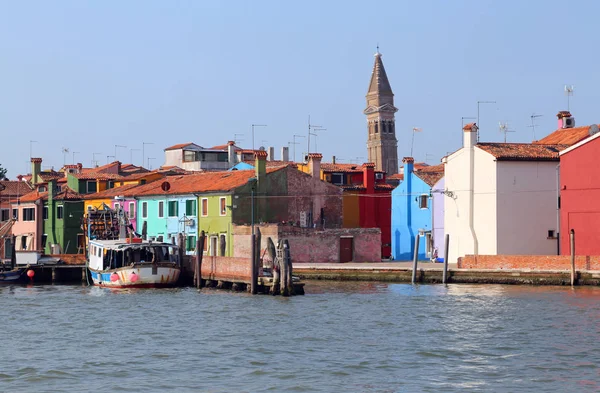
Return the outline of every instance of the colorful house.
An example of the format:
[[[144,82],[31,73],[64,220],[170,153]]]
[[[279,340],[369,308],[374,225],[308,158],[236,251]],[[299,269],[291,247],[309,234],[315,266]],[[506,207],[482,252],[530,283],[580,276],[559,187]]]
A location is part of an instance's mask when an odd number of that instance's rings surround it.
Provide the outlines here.
[[[404,180],[392,192],[392,259],[397,260],[411,260],[414,254],[415,238],[420,235],[418,256],[419,260],[436,259],[443,256],[444,246],[443,242],[444,230],[443,222],[444,202],[443,197],[444,183],[443,179],[444,173],[443,165],[422,167],[419,171],[413,169],[414,159],[406,156],[403,160],[404,166]]]
[[[560,255],[567,255],[571,254],[570,239],[570,231],[574,229],[575,237],[575,255],[600,255],[600,228],[598,224],[600,217],[600,169],[598,165],[598,157],[600,157],[600,140],[599,125],[579,128],[587,128],[587,138],[560,152]]]
[[[567,148],[581,137],[579,130],[571,127],[575,122],[561,116],[562,112],[558,116],[563,128],[535,143],[477,143],[477,127],[474,123],[464,126],[464,147],[444,158],[445,170],[445,208],[444,219],[445,231],[450,237],[449,262],[455,262],[458,258],[468,254],[479,255],[542,255],[557,254],[558,244],[556,234],[558,230],[557,189],[557,168],[560,151]]]
[[[388,259],[391,255],[391,194],[394,186],[387,184],[385,172],[375,170],[375,165],[371,163],[360,165],[353,164],[321,163],[322,155],[317,153],[310,153],[307,157],[307,163],[297,164],[298,169],[315,177],[339,187],[343,192],[343,227],[348,228],[381,228],[382,245],[381,256]]]
[[[13,181],[5,180],[0,182],[0,260],[5,260],[10,259],[12,251],[11,239],[14,225],[20,223],[19,218],[19,203],[22,197],[32,191],[32,187],[28,183],[21,181]]]

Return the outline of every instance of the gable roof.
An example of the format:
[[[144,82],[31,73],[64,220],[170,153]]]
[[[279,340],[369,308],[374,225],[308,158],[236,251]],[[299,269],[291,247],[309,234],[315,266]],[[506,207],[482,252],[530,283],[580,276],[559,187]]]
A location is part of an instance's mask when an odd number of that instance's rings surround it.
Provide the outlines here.
[[[62,191],[54,195],[53,200],[65,200],[78,201],[83,199],[82,194],[77,193],[67,186],[63,186]],[[33,191],[24,196],[19,200],[22,202],[34,202],[40,199],[46,201],[48,200],[48,191],[43,192]]]
[[[440,165],[423,167],[424,168],[414,171],[413,173],[431,187],[435,185],[444,175],[444,164],[438,164]]]
[[[94,193],[84,195],[83,198],[87,200],[102,199],[112,198],[116,196],[131,197],[136,195],[135,189],[144,185],[136,184],[129,184],[118,187],[112,188]]]
[[[186,143],[177,144],[164,149],[165,151],[172,150],[182,149],[191,145],[192,145],[197,148],[202,149],[202,147],[194,143],[190,142]]]
[[[576,149],[581,146],[586,144],[594,140],[599,137],[600,137],[600,132],[598,132],[594,134],[585,139],[584,139],[577,143],[564,150],[563,150],[558,154],[561,156],[567,153]]]
[[[320,166],[321,171],[326,172],[333,172],[356,173],[362,173],[363,169],[361,165],[357,164],[343,163],[335,163],[337,164],[329,163],[321,163]]]
[[[21,181],[13,181],[8,180],[4,181],[0,181],[0,196],[8,196],[12,197],[17,196],[21,196],[31,192],[32,188],[27,182]]]
[[[560,151],[569,147],[569,144],[540,144],[518,143],[479,143],[475,146],[487,152],[496,158],[496,160],[507,161],[558,161]]]
[[[562,144],[571,145],[576,143],[590,136],[590,126],[581,126],[583,127],[566,128],[562,129],[558,129],[545,137],[537,141],[532,142],[535,144]]]

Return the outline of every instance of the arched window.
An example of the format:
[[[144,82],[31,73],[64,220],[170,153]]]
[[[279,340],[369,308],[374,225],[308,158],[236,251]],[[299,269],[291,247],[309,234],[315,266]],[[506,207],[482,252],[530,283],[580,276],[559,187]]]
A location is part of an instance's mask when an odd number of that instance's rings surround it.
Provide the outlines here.
[[[378,133],[379,131],[378,126],[378,122],[375,122],[374,125],[374,129],[375,131],[373,132]]]

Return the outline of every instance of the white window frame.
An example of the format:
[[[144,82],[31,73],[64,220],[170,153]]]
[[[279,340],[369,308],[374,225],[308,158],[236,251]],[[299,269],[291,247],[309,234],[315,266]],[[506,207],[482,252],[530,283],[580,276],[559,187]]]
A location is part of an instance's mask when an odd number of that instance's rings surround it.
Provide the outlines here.
[[[201,204],[200,209],[201,217],[207,217],[209,214],[208,198],[201,198]],[[206,201],[206,214],[204,214],[204,201]]]
[[[56,219],[64,219],[64,205],[57,205],[56,214]],[[62,217],[59,218],[59,208],[62,212]]]
[[[134,219],[136,216],[136,209],[135,202],[129,202],[128,218],[130,219]]]
[[[141,202],[142,206],[142,217],[140,218],[144,219],[147,219],[148,217],[148,203],[147,201],[143,201]]]
[[[119,210],[121,206],[120,202],[115,202],[114,204],[114,208],[115,210]]]
[[[225,197],[220,197],[219,200],[219,215],[222,216],[226,216],[227,214],[227,198]],[[224,211],[222,210],[222,206],[223,200],[225,204],[224,207]]]
[[[160,218],[165,218],[165,211],[164,213],[165,207],[165,201],[163,200],[161,200],[157,202],[157,217]],[[162,216],[161,213],[161,203],[162,205]]]
[[[429,207],[429,195],[425,194],[421,194],[418,198],[418,202],[420,210],[421,209],[428,209]]]

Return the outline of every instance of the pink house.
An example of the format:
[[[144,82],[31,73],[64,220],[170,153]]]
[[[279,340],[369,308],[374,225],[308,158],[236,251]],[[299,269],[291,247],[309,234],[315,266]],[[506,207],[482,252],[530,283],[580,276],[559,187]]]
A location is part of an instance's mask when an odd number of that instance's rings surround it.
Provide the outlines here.
[[[15,248],[17,251],[22,250],[43,250],[44,246],[42,236],[43,232],[44,214],[44,206],[41,202],[43,193],[33,191],[20,198],[20,203],[13,203],[12,208],[18,210],[17,220],[13,223],[12,230],[13,234],[16,238]]]

